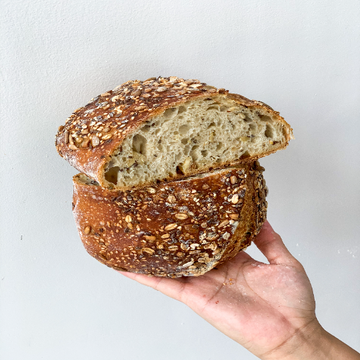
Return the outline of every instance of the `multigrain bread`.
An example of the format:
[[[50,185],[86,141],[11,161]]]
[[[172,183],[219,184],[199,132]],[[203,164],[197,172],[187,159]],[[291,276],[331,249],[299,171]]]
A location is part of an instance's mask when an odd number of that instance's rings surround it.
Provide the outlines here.
[[[59,129],[56,138],[56,147],[60,155],[81,172],[73,178],[73,212],[81,239],[88,253],[104,264],[118,270],[168,277],[199,276],[230,259],[251,243],[265,221],[267,205],[266,199],[267,189],[262,175],[263,169],[256,160],[286,147],[292,136],[292,129],[282,117],[268,105],[205,84],[197,80],[186,80],[172,76],[167,78],[162,77],[130,81],[93,99],[85,106],[75,111]]]
[[[224,169],[168,182],[163,182],[155,186],[119,191],[110,191],[101,187],[98,183],[83,174],[79,174],[74,177],[73,212],[81,239],[88,253],[104,264],[117,270],[162,276],[172,277],[201,275],[233,257],[241,250],[249,245],[253,237],[257,235],[266,217],[267,204],[266,199],[267,188],[262,174],[263,168],[256,162],[241,167]]]
[[[155,185],[159,181],[170,181],[201,173],[249,162],[285,148],[292,137],[292,129],[280,115],[266,104],[207,85],[197,80],[186,80],[174,76],[153,78],[144,81],[130,81],[93,99],[90,103],[74,112],[67,120],[65,125],[60,127],[56,137],[56,146],[60,155],[76,168],[95,180],[104,188],[121,190],[144,186]]]

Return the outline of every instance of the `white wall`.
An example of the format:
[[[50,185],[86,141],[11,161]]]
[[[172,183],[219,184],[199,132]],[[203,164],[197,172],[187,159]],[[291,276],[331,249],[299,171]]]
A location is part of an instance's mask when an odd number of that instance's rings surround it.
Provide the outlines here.
[[[360,4],[358,0],[329,1],[260,0],[140,1],[58,0],[1,0],[0,5],[1,112],[0,149],[1,162],[0,287],[0,358],[6,360],[18,359],[87,360],[110,357],[114,359],[252,359],[256,358],[213,328],[183,305],[123,277],[92,259],[81,246],[71,213],[72,175],[77,172],[55,153],[54,138],[57,129],[73,111],[95,96],[130,79],[144,79],[157,75],[193,78],[266,102],[281,112],[294,129],[295,138],[288,149],[262,160],[269,189],[269,219],[294,254],[304,265],[312,282],[316,296],[319,321],[329,331],[360,351],[360,255],[359,242],[360,220],[360,140]],[[251,247],[249,252],[258,257],[257,251]]]

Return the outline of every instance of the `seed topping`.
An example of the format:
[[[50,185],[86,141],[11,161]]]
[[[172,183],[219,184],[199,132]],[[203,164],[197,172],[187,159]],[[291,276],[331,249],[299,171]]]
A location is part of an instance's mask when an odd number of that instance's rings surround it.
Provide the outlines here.
[[[95,147],[99,145],[100,144],[100,140],[97,136],[93,136],[91,140],[91,143],[93,147]]]
[[[176,199],[174,195],[169,195],[167,199],[168,202],[171,203],[175,203],[176,201]]]
[[[144,238],[147,240],[152,241],[156,240],[156,237],[154,236],[149,236],[145,235]]]
[[[170,224],[165,227],[165,231],[170,231],[175,229],[176,227],[177,229],[177,224],[175,223],[171,223],[173,224]]]
[[[176,218],[180,220],[184,220],[188,218],[188,215],[184,213],[179,213],[175,215]]]
[[[124,136],[122,126],[129,121],[140,121],[152,114],[153,111],[160,107],[164,106],[168,108],[193,97],[200,94],[209,94],[211,97],[215,92],[223,94],[228,92],[223,89],[217,89],[195,79],[191,79],[187,80],[173,76],[169,77],[163,77],[151,78],[144,81],[135,80],[129,81],[117,87],[94,98],[85,106],[76,110],[66,121],[65,125],[60,126],[58,130],[58,135],[64,133],[63,142],[72,150],[79,150],[83,151],[97,147],[108,141],[120,138]],[[76,138],[78,146],[74,143],[72,137]],[[90,139],[88,142],[83,140],[87,137]],[[56,146],[60,147],[61,142]]]
[[[153,255],[155,252],[156,251],[150,248],[143,248],[143,250],[142,248],[143,252],[148,253],[146,254]]]
[[[239,200],[239,198],[238,194],[236,194],[232,196],[231,201],[233,204],[237,204]]]

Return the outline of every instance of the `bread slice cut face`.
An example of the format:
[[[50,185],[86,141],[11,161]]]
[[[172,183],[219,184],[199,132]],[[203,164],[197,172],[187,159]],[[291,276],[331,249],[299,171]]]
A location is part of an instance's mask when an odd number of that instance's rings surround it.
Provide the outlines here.
[[[117,187],[128,187],[151,183],[158,179],[164,179],[188,176],[196,172],[207,171],[211,168],[223,167],[227,165],[256,159],[280,148],[288,141],[288,130],[283,122],[278,121],[278,116],[265,109],[249,108],[226,96],[198,98],[167,109],[161,114],[149,119],[131,134],[126,137],[119,148],[113,154],[105,169],[105,180],[113,184]]]

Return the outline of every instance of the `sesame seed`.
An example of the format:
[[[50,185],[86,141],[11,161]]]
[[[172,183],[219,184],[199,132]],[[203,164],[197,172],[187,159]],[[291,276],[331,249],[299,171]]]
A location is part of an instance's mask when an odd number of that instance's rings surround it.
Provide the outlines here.
[[[130,215],[128,215],[125,217],[125,221],[128,223],[132,222],[132,219]]]

